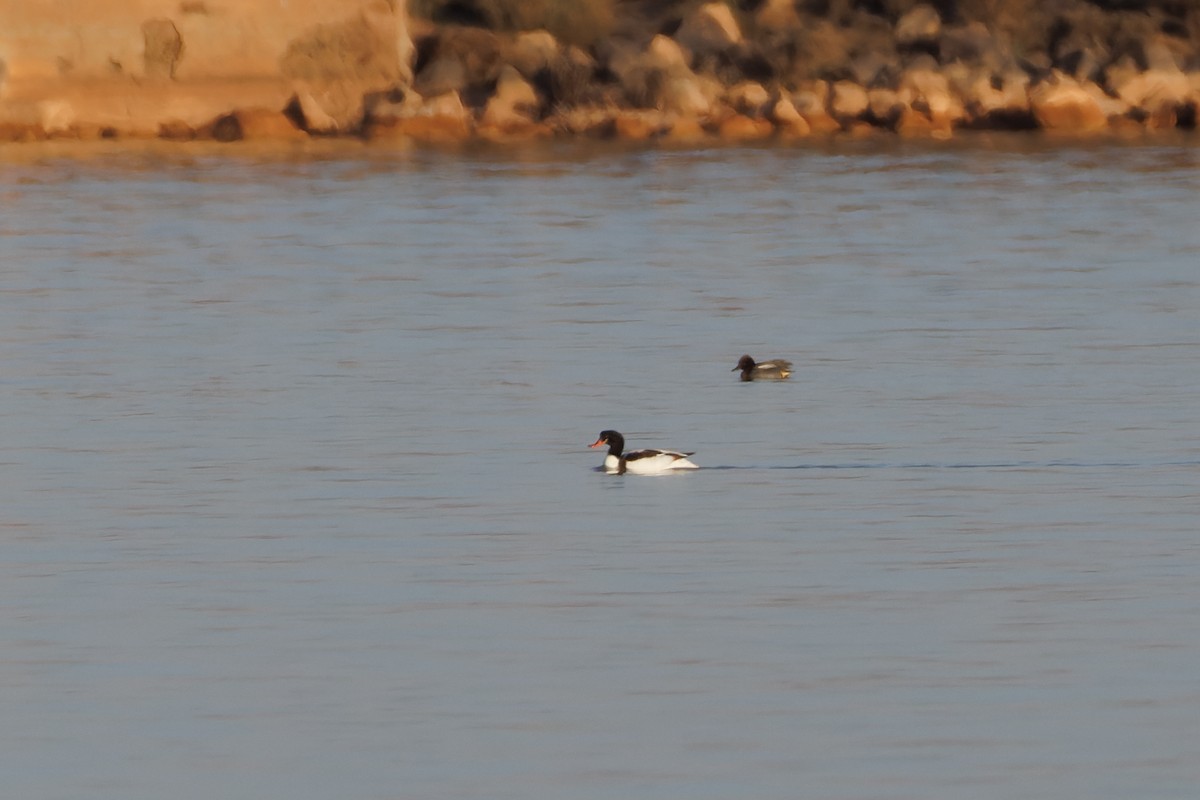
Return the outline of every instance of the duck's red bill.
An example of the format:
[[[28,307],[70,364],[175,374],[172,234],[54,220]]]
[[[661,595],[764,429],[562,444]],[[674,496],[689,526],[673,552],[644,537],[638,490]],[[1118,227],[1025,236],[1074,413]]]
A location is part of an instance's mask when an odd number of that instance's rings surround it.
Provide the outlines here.
[[[608,443],[603,439],[599,439],[588,447],[593,448],[601,446]]]

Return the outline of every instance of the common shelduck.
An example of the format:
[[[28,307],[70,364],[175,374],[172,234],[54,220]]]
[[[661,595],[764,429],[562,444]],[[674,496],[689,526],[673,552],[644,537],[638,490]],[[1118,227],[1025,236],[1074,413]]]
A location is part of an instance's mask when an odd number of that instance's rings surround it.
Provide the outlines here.
[[[743,355],[736,366],[731,371],[741,370],[740,380],[744,381],[765,380],[785,380],[792,374],[792,362],[781,359],[773,359],[756,363],[750,355]]]
[[[589,447],[594,448],[608,445],[609,449],[603,464],[604,471],[610,474],[620,474],[629,473],[646,475],[667,473],[678,469],[698,469],[699,467],[687,458],[694,453],[652,449],[642,449],[623,453],[625,441],[621,433],[611,430],[605,430],[600,433],[597,441]]]

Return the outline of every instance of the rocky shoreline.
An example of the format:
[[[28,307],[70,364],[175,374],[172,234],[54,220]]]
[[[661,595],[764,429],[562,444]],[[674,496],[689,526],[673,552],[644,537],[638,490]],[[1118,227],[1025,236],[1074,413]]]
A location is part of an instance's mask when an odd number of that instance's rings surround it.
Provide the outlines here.
[[[444,4],[432,20],[413,17],[403,3],[374,0],[347,14],[323,9],[265,60],[272,66],[222,76],[219,69],[181,68],[203,55],[195,15],[218,32],[223,20],[203,3],[182,3],[185,19],[155,18],[144,21],[116,68],[71,69],[38,73],[34,59],[0,66],[0,142],[31,142],[51,139],[296,140],[330,136],[403,143],[529,142],[577,137],[631,142],[699,144],[880,136],[949,139],[969,131],[1024,131],[1077,137],[1195,131],[1200,100],[1200,4],[1168,1],[1111,3],[1064,0],[1043,11],[1020,0],[935,5],[930,3],[772,0],[736,3],[616,3],[606,25],[581,35],[557,36],[547,30],[502,30],[470,3]],[[973,18],[957,5],[993,10],[988,20]],[[98,58],[98,48],[70,63]]]

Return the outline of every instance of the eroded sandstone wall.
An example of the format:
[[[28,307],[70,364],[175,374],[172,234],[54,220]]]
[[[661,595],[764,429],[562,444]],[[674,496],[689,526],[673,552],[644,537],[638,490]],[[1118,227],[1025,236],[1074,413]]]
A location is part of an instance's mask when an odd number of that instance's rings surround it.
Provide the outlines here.
[[[87,125],[118,135],[160,133],[165,125],[185,128],[205,125],[223,112],[256,107],[279,111],[290,103],[301,104],[330,133],[352,128],[360,122],[363,94],[406,84],[411,78],[412,49],[404,0],[59,0],[55,2],[0,0],[0,124],[32,126],[49,134]]]

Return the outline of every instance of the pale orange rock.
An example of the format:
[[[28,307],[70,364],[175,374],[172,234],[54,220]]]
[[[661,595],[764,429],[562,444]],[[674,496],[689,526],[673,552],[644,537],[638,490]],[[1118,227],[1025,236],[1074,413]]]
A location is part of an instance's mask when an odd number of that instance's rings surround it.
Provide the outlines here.
[[[1101,105],[1099,99],[1076,80],[1061,73],[1056,73],[1050,78],[1029,89],[1030,107],[1040,127],[1050,131],[1077,133],[1096,132],[1107,128],[1109,115]]]
[[[836,118],[844,120],[851,120],[859,118],[867,111],[869,104],[867,92],[861,85],[851,81],[842,80],[834,83],[831,88],[829,103],[829,112]]]
[[[211,137],[221,142],[273,140],[299,140],[307,138],[306,134],[295,125],[283,112],[264,108],[240,109],[220,117],[213,121],[211,128]]]
[[[767,90],[759,83],[755,81],[742,81],[727,89],[724,98],[725,103],[740,113],[753,117],[760,117],[764,115],[771,98]]]
[[[705,130],[700,121],[692,117],[678,117],[672,124],[669,130],[664,133],[663,139],[668,142],[679,144],[693,144],[701,142],[709,138],[709,134]]]
[[[720,139],[730,142],[742,142],[760,140],[768,138],[773,134],[774,128],[768,120],[762,119],[754,119],[741,114],[733,114],[720,122],[716,132]]]
[[[538,115],[540,100],[534,87],[512,66],[505,65],[501,70],[494,93],[487,103],[480,121],[481,125],[502,130],[511,129],[525,129],[533,123]]]
[[[457,92],[448,92],[423,100],[406,100],[400,103],[380,105],[372,111],[365,131],[368,139],[384,139],[407,138],[422,142],[435,143],[442,142],[449,143],[460,142],[470,137],[474,129],[471,113],[464,105]]]
[[[725,2],[710,2],[701,6],[685,17],[674,37],[681,45],[689,50],[697,57],[725,52],[742,41],[742,33],[730,8]]]
[[[613,134],[615,138],[624,141],[644,141],[658,136],[670,129],[672,123],[668,116],[656,111],[623,111],[616,114],[613,121]]]

